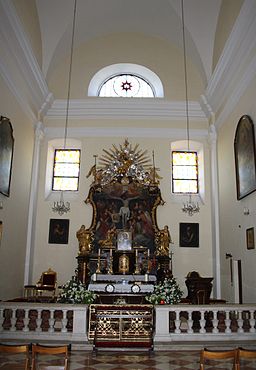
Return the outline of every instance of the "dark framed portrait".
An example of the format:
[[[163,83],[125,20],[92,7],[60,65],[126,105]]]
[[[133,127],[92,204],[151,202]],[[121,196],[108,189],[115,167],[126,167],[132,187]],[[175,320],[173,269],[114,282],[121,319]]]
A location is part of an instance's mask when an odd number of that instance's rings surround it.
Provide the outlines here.
[[[237,126],[235,136],[234,144],[235,162],[236,176],[237,196],[238,201],[256,190],[256,171],[255,148],[255,142],[254,125],[252,119],[247,115],[243,115],[240,119]]]
[[[13,131],[11,123],[9,119],[5,117],[1,116],[0,119],[0,193],[6,196],[10,197],[10,190],[11,176],[12,168],[13,152],[14,144]]]
[[[199,247],[199,223],[180,223],[180,247]]]
[[[69,219],[50,219],[49,226],[49,236],[48,243],[51,244],[68,244],[69,232]]]
[[[246,229],[246,241],[247,249],[253,249],[255,248],[254,233],[254,227],[253,227]]]

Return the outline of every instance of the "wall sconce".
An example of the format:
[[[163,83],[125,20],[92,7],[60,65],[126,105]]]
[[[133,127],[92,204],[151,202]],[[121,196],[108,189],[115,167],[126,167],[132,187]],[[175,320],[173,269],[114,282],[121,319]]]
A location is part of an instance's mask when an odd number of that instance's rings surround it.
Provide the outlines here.
[[[244,207],[243,214],[245,215],[249,215],[250,213],[249,209],[246,207]]]

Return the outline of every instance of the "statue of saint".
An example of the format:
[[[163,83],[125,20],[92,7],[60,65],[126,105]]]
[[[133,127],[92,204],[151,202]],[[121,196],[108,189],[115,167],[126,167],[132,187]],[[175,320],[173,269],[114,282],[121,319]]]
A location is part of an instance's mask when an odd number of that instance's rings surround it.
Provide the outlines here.
[[[99,243],[101,246],[102,247],[114,247],[115,241],[116,230],[114,226],[113,228],[112,228],[107,231],[107,235],[105,240],[100,240]]]
[[[85,225],[82,225],[80,229],[77,231],[76,235],[79,242],[79,255],[84,255],[88,254],[91,251],[92,247],[92,236],[91,232],[87,229],[85,229]]]
[[[157,250],[157,255],[165,256],[169,256],[169,244],[172,243],[172,242],[168,227],[166,224],[164,227],[164,229],[160,230],[159,235],[159,242]]]

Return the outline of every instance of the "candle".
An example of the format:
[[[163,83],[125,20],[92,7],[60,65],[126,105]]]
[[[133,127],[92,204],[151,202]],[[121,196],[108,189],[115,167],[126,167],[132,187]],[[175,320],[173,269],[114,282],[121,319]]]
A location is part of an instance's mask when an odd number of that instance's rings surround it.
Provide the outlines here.
[[[110,257],[112,257],[112,247],[110,250]]]
[[[148,258],[150,255],[150,250],[148,248],[147,253]]]
[[[101,252],[99,247],[98,252],[98,256],[100,257]]]

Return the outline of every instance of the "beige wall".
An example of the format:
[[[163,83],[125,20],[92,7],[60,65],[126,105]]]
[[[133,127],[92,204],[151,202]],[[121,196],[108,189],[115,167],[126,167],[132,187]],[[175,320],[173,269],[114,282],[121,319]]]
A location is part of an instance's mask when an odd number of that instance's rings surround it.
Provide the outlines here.
[[[147,67],[157,74],[163,83],[165,98],[172,100],[184,100],[185,95],[183,54],[175,46],[160,39],[132,33],[120,33],[96,39],[83,45],[75,45],[75,50],[73,60],[71,91],[72,98],[79,99],[87,97],[87,92],[90,81],[94,74],[104,67],[112,64],[121,63],[135,63]],[[67,86],[70,56],[67,56],[66,61],[51,69],[48,73],[48,82],[49,88],[53,93],[56,98],[67,98]],[[189,100],[195,100],[199,98],[203,91],[203,82],[196,68],[188,61],[188,86]]]
[[[35,1],[37,0],[13,0],[14,5],[16,9],[18,15],[21,21],[27,36],[32,48],[34,54],[40,67],[42,67],[42,45],[40,29],[39,21]]]
[[[218,62],[226,42],[234,25],[234,24],[239,13],[244,0],[223,0],[220,11],[219,16],[218,22],[216,30],[214,50],[213,55],[213,59],[212,72],[213,72]]]
[[[256,203],[256,194],[255,192],[238,201],[236,198],[236,187],[235,172],[234,151],[233,147],[236,127],[239,120],[242,115],[247,114],[256,122],[256,111],[254,99],[256,91],[256,79],[254,79],[244,95],[240,100],[232,114],[228,118],[218,133],[219,180],[220,188],[220,218],[221,236],[220,240],[221,244],[221,264],[222,286],[223,292],[222,296],[232,302],[234,297],[233,287],[230,285],[229,268],[229,263],[225,258],[225,253],[231,253],[235,260],[241,260],[242,264],[243,286],[243,295],[244,303],[252,303],[256,301],[255,273],[256,255],[255,250],[246,250],[246,229],[252,227],[256,228],[256,219],[255,215]],[[244,207],[250,208],[250,215],[246,217],[243,213]]]
[[[3,209],[0,209],[0,219],[3,223],[3,233],[0,248],[0,299],[6,299],[21,296],[23,291],[24,274],[25,252],[26,246],[27,226],[28,206],[32,159],[34,131],[31,122],[27,119],[11,93],[7,89],[1,78],[0,81],[0,109],[1,115],[8,117],[11,121],[13,129],[14,141],[14,150],[12,172],[10,193],[10,197],[6,197],[0,194],[0,199],[3,203]]]

